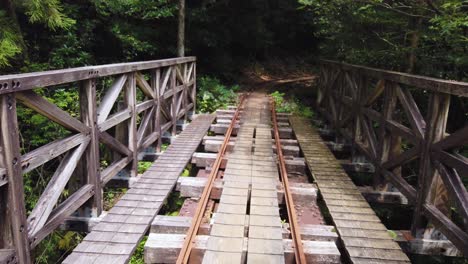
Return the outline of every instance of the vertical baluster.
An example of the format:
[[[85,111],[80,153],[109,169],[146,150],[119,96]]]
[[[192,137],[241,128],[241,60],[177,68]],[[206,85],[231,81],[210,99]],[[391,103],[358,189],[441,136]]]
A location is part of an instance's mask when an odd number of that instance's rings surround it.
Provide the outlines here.
[[[173,92],[171,105],[172,125],[172,136],[175,136],[177,131],[176,129],[177,121],[177,103],[176,84],[176,79],[177,69],[178,65],[174,65],[171,72],[170,88]]]
[[[182,108],[184,109],[184,113],[183,117],[184,123],[187,121],[188,109],[187,110],[188,102],[188,96],[189,82],[190,82],[188,74],[188,63],[185,63],[184,66],[184,75],[183,73],[184,86],[182,94],[182,101],[183,103]]]
[[[7,94],[0,97],[1,140],[2,144],[4,163],[7,172],[8,184],[8,198],[7,202],[9,222],[11,223],[11,228],[12,238],[17,257],[19,262],[27,264],[31,263],[30,252],[30,246],[28,237],[25,206],[24,201],[24,191],[21,161],[19,135],[17,120],[16,103],[16,99],[14,94]]]
[[[129,167],[131,177],[137,177],[137,165],[138,161],[137,156],[138,156],[137,135],[137,126],[136,119],[137,121],[136,102],[136,88],[135,73],[129,73],[125,89],[125,93],[124,102],[127,107],[131,112],[131,116],[128,122],[128,146],[132,153],[132,161]]]
[[[160,152],[161,150],[162,140],[161,119],[161,90],[160,83],[161,69],[159,68],[151,71],[151,86],[153,87],[156,96],[155,101],[156,112],[155,113],[155,119],[153,131],[158,133],[158,138],[156,142],[155,143],[156,152]]]
[[[196,113],[196,91],[197,87],[196,70],[196,62],[193,62],[193,74],[192,72],[193,80],[193,85],[191,93],[191,96],[193,104],[192,112],[194,116]]]
[[[395,89],[394,84],[386,82],[384,85],[384,104],[378,131],[379,139],[377,158],[381,160],[378,161],[381,165],[396,153],[393,152],[398,151],[399,146],[395,146],[395,137],[393,137],[391,132],[386,129],[386,121],[393,119],[393,114],[395,111],[397,101]],[[378,166],[374,175],[374,181],[373,179],[374,189],[380,186],[384,183],[384,179]]]

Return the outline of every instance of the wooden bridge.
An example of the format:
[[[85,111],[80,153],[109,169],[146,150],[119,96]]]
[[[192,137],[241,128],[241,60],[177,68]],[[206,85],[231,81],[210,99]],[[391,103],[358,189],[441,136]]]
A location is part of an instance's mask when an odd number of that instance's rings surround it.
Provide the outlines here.
[[[322,60],[315,107],[322,117],[312,120],[277,112],[268,95],[260,93],[243,94],[238,105],[209,114],[196,114],[196,63],[194,57],[165,60],[86,67],[45,72],[0,76],[0,114],[1,128],[0,153],[0,263],[32,263],[31,251],[55,229],[73,229],[86,227],[87,235],[63,263],[127,263],[144,236],[148,236],[144,251],[145,263],[409,263],[408,253],[468,256],[468,196],[463,180],[468,177],[468,122],[447,127],[452,100],[467,100],[468,83],[449,81]],[[29,108],[69,131],[68,135],[26,153],[21,147],[17,108]],[[411,231],[388,231],[368,202],[410,203],[414,208]],[[49,162],[56,164],[54,173],[33,209],[26,212],[23,177]],[[75,113],[64,110],[43,96],[54,89],[68,89],[79,94],[79,110]],[[126,185],[129,189],[109,211],[103,211],[103,189]],[[177,217],[164,215],[164,205],[175,192],[186,199]],[[373,174],[373,188],[356,187],[356,173]],[[138,176],[138,160],[154,160],[150,168]],[[408,177],[408,166],[417,168],[416,177]],[[187,167],[194,177],[181,177]],[[171,143],[166,150],[161,148],[163,142]]]

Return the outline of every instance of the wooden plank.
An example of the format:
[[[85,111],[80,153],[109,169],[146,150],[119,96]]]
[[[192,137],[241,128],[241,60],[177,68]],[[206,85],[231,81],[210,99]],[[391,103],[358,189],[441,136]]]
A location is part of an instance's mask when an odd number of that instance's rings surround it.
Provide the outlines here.
[[[12,249],[0,249],[0,264],[12,264],[17,262],[16,256],[15,255],[15,251]]]
[[[61,162],[51,179],[48,183],[42,194],[28,218],[29,234],[37,233],[36,232],[43,227],[63,191],[71,176],[87,147],[89,143],[83,143],[73,151],[70,151]]]
[[[25,91],[16,95],[18,99],[26,106],[51,120],[68,129],[74,131],[84,133],[89,133],[90,129],[82,123],[68,113],[57,107],[41,96],[32,91]]]
[[[98,125],[99,131],[105,131],[123,122],[131,117],[132,113],[130,109],[124,109],[110,116],[107,120],[102,123]]]
[[[109,146],[111,149],[120,153],[127,156],[131,155],[132,153],[128,148],[128,147],[123,144],[119,141],[113,137],[108,133],[104,131],[99,133],[99,138],[101,142]]]
[[[81,144],[88,142],[90,137],[85,134],[80,133],[80,134],[73,135],[59,140],[54,141],[25,154],[21,158],[21,165],[23,169],[23,173],[27,173],[53,159],[72,149]]]
[[[405,111],[409,121],[414,131],[421,137],[423,136],[426,128],[426,124],[424,119],[420,112],[418,107],[413,97],[407,88],[402,88],[397,85],[396,90],[397,95]]]
[[[112,109],[112,108],[116,101],[127,79],[127,76],[128,75],[124,74],[117,77],[103,98],[101,102],[97,111],[97,120],[98,124],[100,124],[104,122],[107,118]]]
[[[316,181],[323,198],[332,218],[335,222],[336,228],[353,263],[359,263],[360,259],[365,257],[359,252],[366,252],[373,249],[368,244],[362,243],[358,243],[354,240],[347,245],[347,239],[352,238],[358,238],[362,241],[369,239],[377,239],[387,244],[386,250],[393,248],[387,255],[379,256],[373,252],[365,256],[371,261],[379,261],[379,259],[389,257],[396,257],[402,263],[410,263],[408,258],[390,236],[387,231],[373,211],[352,182],[353,181],[337,181],[323,180],[327,177],[322,178],[318,177]],[[327,168],[327,163],[314,163],[314,160],[321,160],[313,157],[317,155],[315,151],[306,151],[305,149],[311,149],[315,146],[319,149],[327,150],[324,144],[320,142],[317,131],[309,125],[307,120],[297,117],[291,117],[290,122],[295,132],[298,141],[303,150],[304,155],[311,171],[319,172]],[[333,168],[330,172],[334,172],[341,175],[345,174],[342,169]],[[323,156],[332,157],[331,152],[329,152]],[[331,167],[334,161],[330,161]]]
[[[101,172],[101,181],[102,185],[106,185],[114,176],[122,170],[130,163],[131,159],[130,157],[126,157],[114,162],[106,168]]]
[[[56,208],[52,212],[46,223],[43,228],[34,233],[31,234],[31,246],[34,247],[61,224],[65,221],[65,219],[73,213],[87,201],[95,194],[94,186],[90,184],[85,185],[75,192]]]
[[[179,58],[158,60],[127,63],[122,63],[94,66],[89,66],[76,68],[38,72],[0,76],[0,83],[7,83],[7,89],[1,89],[0,94],[4,94],[9,93],[33,89],[39,87],[43,87],[79,81],[94,78],[127,73],[135,71],[139,71],[175,65],[187,62],[193,62],[197,59],[194,57],[185,57]],[[15,86],[11,85],[13,82]]]
[[[155,94],[153,89],[144,78],[144,76],[137,72],[135,76],[136,76],[136,83],[141,90],[148,98],[152,98],[153,99],[155,98]]]
[[[65,263],[73,261],[84,264],[87,259],[85,256],[75,254],[81,252],[95,252],[96,259],[112,254],[117,254],[122,257],[122,263],[127,262],[141,239],[151,225],[151,221],[159,211],[175,184],[179,175],[184,169],[214,119],[214,115],[200,115],[176,138],[174,143],[154,163],[151,168],[141,175],[126,194],[122,196],[115,206],[109,213],[93,230],[65,261]],[[102,180],[106,181],[125,166],[129,158],[124,158],[102,172]],[[96,232],[100,233],[107,232],[115,233],[111,243],[99,236]],[[181,155],[176,161],[171,156],[176,153]],[[166,155],[174,162],[168,164]],[[123,244],[123,246],[114,246]]]
[[[145,262],[150,263],[174,263],[181,248],[184,240],[185,235],[163,234],[159,234],[151,233],[145,246]],[[235,263],[242,263],[242,259],[245,259],[248,247],[248,241],[244,238],[241,254],[229,252],[219,252],[215,255],[209,253],[208,248],[209,236],[199,235],[195,238],[193,251],[191,257],[192,263],[213,263],[214,259],[220,261],[220,258],[225,261],[228,259]],[[304,249],[306,256],[307,263],[322,263],[326,264],[337,263],[341,263],[339,252],[334,242],[326,241],[303,241]],[[282,241],[282,247],[284,251],[283,255],[279,255],[284,262],[291,263],[294,261],[294,256],[293,243],[289,238]],[[279,263],[277,262],[268,262],[273,260],[266,255],[258,254],[251,254],[256,261],[252,261],[252,263],[261,263],[266,260],[266,263]]]
[[[334,69],[344,70],[354,72],[358,72],[367,76],[379,79],[383,79],[419,88],[456,95],[464,97],[468,97],[468,83],[448,80],[445,80],[428,77],[399,72],[385,70],[350,64],[327,60],[321,60],[321,63],[334,67]]]

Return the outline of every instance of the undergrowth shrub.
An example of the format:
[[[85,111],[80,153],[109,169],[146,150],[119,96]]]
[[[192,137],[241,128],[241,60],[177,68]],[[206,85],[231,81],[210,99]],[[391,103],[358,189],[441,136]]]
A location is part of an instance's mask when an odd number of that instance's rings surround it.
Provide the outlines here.
[[[225,108],[229,105],[236,104],[237,96],[236,92],[240,89],[238,85],[228,86],[221,84],[220,80],[212,77],[205,76],[198,79],[197,89],[198,87],[197,96],[197,103],[198,111],[205,113],[209,113],[213,112],[217,109]]]
[[[285,93],[282,93],[278,91],[276,91],[270,94],[272,97],[275,103],[275,107],[277,112],[282,113],[290,113],[294,114],[308,118],[312,118],[314,116],[314,112],[311,109],[311,108],[305,105],[296,98],[294,97],[289,98],[285,98]]]

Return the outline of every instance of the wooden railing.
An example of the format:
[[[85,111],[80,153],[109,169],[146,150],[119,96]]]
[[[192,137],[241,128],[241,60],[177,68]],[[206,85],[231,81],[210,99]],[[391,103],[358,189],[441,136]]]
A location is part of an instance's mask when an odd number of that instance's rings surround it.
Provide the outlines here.
[[[468,92],[468,83],[444,80],[329,61],[322,61],[318,88],[317,103],[323,114],[330,122],[332,127],[353,144],[353,153],[362,153],[375,166],[374,187],[382,187],[388,181],[409,199],[414,206],[412,229],[414,236],[425,227],[426,220],[444,234],[464,255],[468,257],[468,194],[462,180],[468,178],[468,126],[467,113],[454,113],[450,101],[467,102]],[[461,121],[450,125],[450,134],[447,130],[447,121],[450,115],[461,115]],[[410,174],[411,170],[416,170],[413,179]]]
[[[13,75],[0,76],[0,115],[1,129],[0,164],[0,249],[13,249],[20,263],[30,263],[30,250],[62,223],[64,219],[85,205],[90,208],[93,216],[100,216],[103,207],[102,194],[104,185],[121,171],[127,171],[131,178],[137,175],[138,153],[149,147],[160,148],[162,135],[167,131],[175,134],[177,120],[187,117],[189,110],[195,111],[196,81],[196,66],[194,57],[85,67],[61,70]],[[17,114],[17,102],[67,129],[72,134],[64,138],[56,140],[27,153],[21,154]],[[58,160],[57,167],[34,208],[28,215],[25,209],[23,175],[54,159]],[[79,95],[79,114],[73,114],[63,110],[39,94],[36,88],[49,89],[77,89],[69,87],[80,87],[76,91]],[[73,193],[64,199],[61,195],[73,177],[79,178],[79,185]],[[112,156],[110,162],[103,162],[105,151],[106,157]]]

